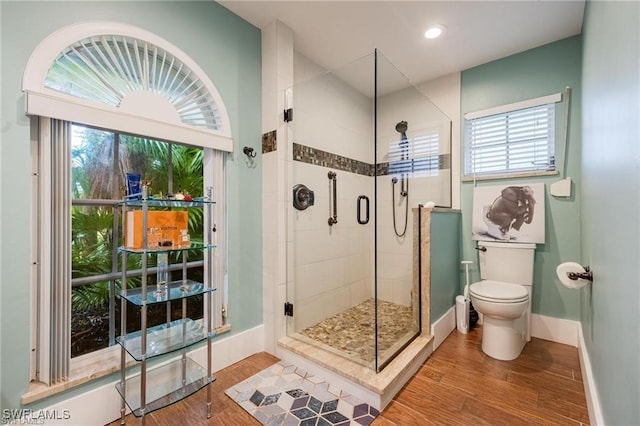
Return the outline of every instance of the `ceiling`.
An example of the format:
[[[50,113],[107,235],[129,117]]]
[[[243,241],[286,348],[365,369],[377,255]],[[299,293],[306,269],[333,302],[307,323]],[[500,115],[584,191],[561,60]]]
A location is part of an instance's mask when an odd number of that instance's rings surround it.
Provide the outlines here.
[[[219,3],[260,29],[277,19],[293,30],[295,50],[329,71],[372,53],[376,48],[415,85],[441,76],[466,69],[574,35],[581,33],[585,0],[565,1],[397,1],[257,1],[231,0]],[[442,24],[448,28],[443,36],[434,40],[426,40],[423,35],[429,25]]]

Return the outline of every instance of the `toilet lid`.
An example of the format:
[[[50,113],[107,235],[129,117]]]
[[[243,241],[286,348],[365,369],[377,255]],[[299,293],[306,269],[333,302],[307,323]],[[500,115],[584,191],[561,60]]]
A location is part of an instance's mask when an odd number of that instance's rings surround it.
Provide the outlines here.
[[[487,280],[472,284],[469,289],[470,293],[477,298],[490,301],[513,302],[513,303],[528,300],[528,291],[524,286],[516,284]]]

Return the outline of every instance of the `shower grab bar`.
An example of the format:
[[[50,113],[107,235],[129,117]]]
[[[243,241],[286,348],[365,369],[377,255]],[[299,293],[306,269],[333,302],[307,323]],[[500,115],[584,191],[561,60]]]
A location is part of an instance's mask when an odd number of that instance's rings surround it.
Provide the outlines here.
[[[362,225],[367,224],[369,221],[370,202],[368,197],[364,195],[360,195],[357,200],[357,222]],[[362,203],[361,204],[362,199],[366,201],[366,216],[365,220],[361,219]]]
[[[330,215],[332,212],[332,216],[329,217],[328,222],[329,226],[332,226],[338,222],[337,217],[337,174],[333,171],[328,171],[328,177],[331,182],[330,185]],[[331,209],[331,203],[333,207]]]

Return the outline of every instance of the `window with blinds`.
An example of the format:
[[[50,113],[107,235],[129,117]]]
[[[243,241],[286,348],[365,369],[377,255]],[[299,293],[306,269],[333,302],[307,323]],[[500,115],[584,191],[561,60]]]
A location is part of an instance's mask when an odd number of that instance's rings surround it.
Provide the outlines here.
[[[501,175],[523,174],[528,172],[555,171],[554,139],[555,129],[555,98],[544,98],[548,103],[515,109],[503,110],[489,115],[469,114],[465,117],[465,178],[482,177]],[[537,103],[538,99],[528,103]]]
[[[418,177],[437,176],[440,168],[439,135],[437,131],[426,132],[414,137],[414,138],[391,142],[389,148],[389,174],[411,174],[411,177]]]

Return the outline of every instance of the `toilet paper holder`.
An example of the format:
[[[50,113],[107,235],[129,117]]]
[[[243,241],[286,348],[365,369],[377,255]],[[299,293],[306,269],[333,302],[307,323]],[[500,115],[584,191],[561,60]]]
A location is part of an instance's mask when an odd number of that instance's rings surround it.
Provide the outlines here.
[[[593,280],[593,274],[589,266],[584,266],[584,272],[580,273],[572,272],[567,272],[567,275],[569,279],[573,280],[584,279],[592,282]]]

